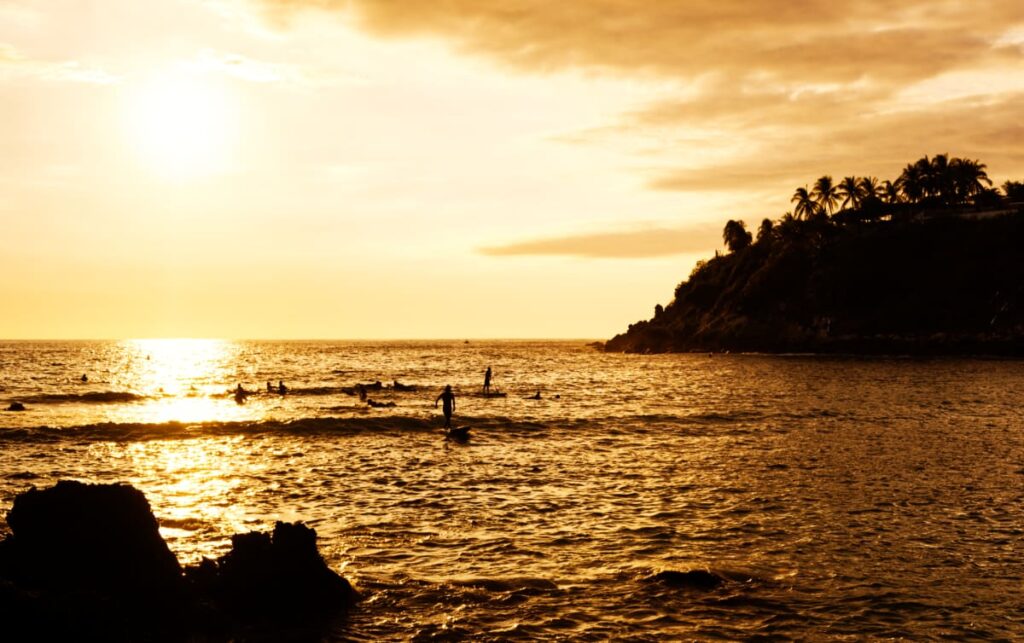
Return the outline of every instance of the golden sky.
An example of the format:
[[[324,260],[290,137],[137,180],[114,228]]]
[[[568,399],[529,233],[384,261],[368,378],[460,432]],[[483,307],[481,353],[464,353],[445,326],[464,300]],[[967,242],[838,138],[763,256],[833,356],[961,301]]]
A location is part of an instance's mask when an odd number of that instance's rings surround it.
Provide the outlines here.
[[[926,154],[947,153],[986,162],[992,180],[1024,179],[1024,2],[999,0],[805,1],[448,0],[441,2],[333,0],[0,0],[0,338],[204,337],[319,338],[609,337],[664,303],[699,258],[714,254],[725,219],[777,218],[789,209],[792,190],[824,174],[896,177],[903,165]]]

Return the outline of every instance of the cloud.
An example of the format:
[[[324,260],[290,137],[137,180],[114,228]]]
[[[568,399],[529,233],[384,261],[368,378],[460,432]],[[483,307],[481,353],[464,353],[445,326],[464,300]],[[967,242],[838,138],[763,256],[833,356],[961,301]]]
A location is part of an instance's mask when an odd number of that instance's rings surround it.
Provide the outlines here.
[[[0,42],[0,79],[11,79],[28,78],[46,81],[82,83],[87,84],[108,85],[120,82],[120,77],[96,66],[86,64],[76,60],[50,61],[29,59],[11,45]]]
[[[699,191],[725,191],[740,188],[771,191],[781,196],[790,194],[795,187],[812,183],[820,175],[873,175],[894,180],[904,165],[926,154],[949,153],[958,156],[979,159],[987,164],[990,173],[1005,175],[1024,168],[1024,152],[1019,145],[1024,139],[1024,125],[1018,115],[1024,112],[1024,91],[1004,95],[965,98],[923,108],[862,115],[849,114],[847,118],[837,120],[828,130],[827,136],[802,136],[800,128],[790,129],[788,135],[770,139],[745,155],[725,161],[683,169],[655,170],[649,180],[649,187],[662,190]]]
[[[496,246],[482,247],[480,253],[490,256],[572,256],[590,258],[639,259],[703,252],[720,244],[720,226],[702,225],[682,229],[664,228],[648,228],[639,230],[592,233],[531,240]]]
[[[435,36],[450,40],[461,51],[490,56],[511,65],[535,71],[587,67],[621,71],[631,75],[642,72],[678,77],[693,77],[712,69],[733,75],[770,74],[783,80],[851,82],[865,75],[889,81],[907,82],[991,56],[993,45],[1011,26],[1024,20],[1024,6],[1016,0],[991,0],[980,7],[977,3],[906,0],[897,6],[887,0],[838,3],[828,0],[691,0],[684,2],[660,0],[638,3],[633,0],[449,0],[445,2],[402,3],[373,0],[263,0],[273,15],[280,17],[300,9],[313,8],[343,12],[365,30],[384,37]]]
[[[840,2],[829,0],[651,0],[643,3],[632,0],[447,0],[443,2],[401,3],[376,0],[261,0],[261,5],[280,21],[297,11],[313,9],[343,14],[347,23],[381,38],[438,38],[462,54],[488,58],[511,70],[539,74],[573,71],[645,81],[664,87],[656,101],[620,116],[618,122],[600,123],[550,137],[563,143],[613,146],[634,158],[629,163],[651,189],[686,191],[777,191],[784,202],[793,188],[826,173],[892,176],[906,163],[939,151],[987,162],[991,174],[1016,176],[1023,173],[1020,77],[1024,76],[1024,4],[1018,0],[990,0],[981,3],[925,0]],[[568,238],[515,246],[518,250],[573,247]],[[574,238],[596,248],[603,235]]]
[[[182,63],[185,67],[232,77],[240,80],[258,84],[270,84],[274,83],[309,86],[322,86],[364,83],[363,79],[344,71],[311,64],[303,65],[272,62],[257,59],[232,52],[226,52],[208,48],[200,51],[193,58]]]

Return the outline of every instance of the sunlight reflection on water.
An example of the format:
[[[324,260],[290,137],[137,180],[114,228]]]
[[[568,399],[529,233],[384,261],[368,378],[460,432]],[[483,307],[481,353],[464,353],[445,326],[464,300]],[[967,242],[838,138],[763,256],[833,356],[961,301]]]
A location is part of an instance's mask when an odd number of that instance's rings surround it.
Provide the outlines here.
[[[225,553],[231,534],[272,527],[274,520],[303,520],[316,529],[325,559],[356,583],[367,598],[338,638],[368,640],[442,637],[497,640],[510,637],[561,639],[934,638],[1018,638],[1024,631],[1017,596],[1024,573],[1019,551],[1024,451],[1017,392],[1024,388],[1024,363],[971,360],[930,361],[687,355],[630,356],[595,353],[578,343],[282,343],[157,341],[0,346],[5,363],[19,363],[7,393],[46,393],[24,413],[1,416],[0,485],[6,503],[29,485],[45,486],[60,478],[131,483],[146,493],[172,550],[186,564]],[[459,395],[457,420],[474,426],[468,445],[442,441],[432,399],[450,381]],[[649,581],[653,572],[705,568],[729,578],[720,589],[701,593]],[[354,383],[397,380],[418,386],[414,391],[381,388],[372,394],[397,406],[372,410],[344,389]],[[261,393],[239,406],[228,393],[238,382],[251,389],[268,380],[289,382],[289,395]],[[507,399],[478,396],[483,366],[490,364]],[[149,397],[84,402],[81,395],[125,391]],[[541,387],[543,400],[526,399]]]

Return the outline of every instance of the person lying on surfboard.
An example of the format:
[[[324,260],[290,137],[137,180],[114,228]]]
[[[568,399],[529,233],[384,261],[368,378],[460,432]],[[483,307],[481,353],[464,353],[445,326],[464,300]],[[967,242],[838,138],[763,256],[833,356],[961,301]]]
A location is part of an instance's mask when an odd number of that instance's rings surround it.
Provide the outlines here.
[[[450,385],[446,385],[444,390],[435,401],[435,409],[437,406],[437,401],[443,401],[443,411],[445,418],[445,423],[444,427],[447,429],[451,429],[451,418],[455,408],[455,396]]]

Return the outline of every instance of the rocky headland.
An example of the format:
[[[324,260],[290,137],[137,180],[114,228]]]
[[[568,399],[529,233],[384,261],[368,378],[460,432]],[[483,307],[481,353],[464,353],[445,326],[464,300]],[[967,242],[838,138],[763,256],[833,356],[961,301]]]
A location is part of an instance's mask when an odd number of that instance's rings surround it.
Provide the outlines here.
[[[823,176],[810,192],[801,187],[793,197],[799,216],[788,214],[778,221],[764,220],[754,236],[741,221],[729,221],[722,234],[729,252],[698,263],[689,278],[678,285],[670,304],[656,307],[654,317],[638,322],[603,345],[604,350],[622,352],[770,352],[939,355],[954,354],[1024,356],[1024,190],[1020,183],[1006,182],[1003,193],[979,187],[984,165],[973,162],[976,189],[924,188],[910,180],[934,164],[926,158],[909,166],[898,182],[909,196],[902,195],[890,181],[891,198],[884,198],[876,178],[847,179],[846,207],[835,210],[844,193]],[[945,168],[961,159],[944,159]],[[856,200],[858,185],[865,186]]]

